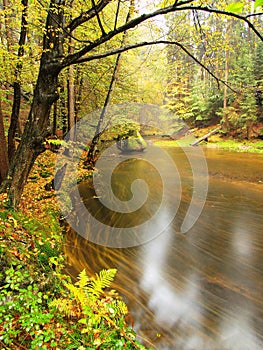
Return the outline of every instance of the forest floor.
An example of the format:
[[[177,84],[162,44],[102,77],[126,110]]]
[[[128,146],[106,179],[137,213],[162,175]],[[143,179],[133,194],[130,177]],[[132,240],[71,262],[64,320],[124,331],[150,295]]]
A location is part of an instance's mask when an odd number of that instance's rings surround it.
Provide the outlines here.
[[[69,276],[65,275],[66,258],[63,249],[66,237],[60,220],[61,216],[55,191],[48,186],[54,177],[54,166],[57,154],[47,151],[37,159],[28,179],[18,212],[9,207],[6,194],[0,194],[0,348],[8,350],[61,349],[87,349],[83,345],[88,345],[90,349],[124,348],[131,349],[146,349],[135,340],[135,333],[126,323],[123,318],[126,313],[126,304],[115,304],[119,298],[117,293],[107,296],[111,291],[103,293],[104,287],[109,285],[110,280],[108,276],[113,270],[97,275],[97,283],[101,283],[99,296],[94,299],[90,298],[90,305],[82,305],[77,295],[83,295],[82,285],[92,280],[82,273],[82,284],[73,285]],[[86,316],[86,310],[96,308],[101,305],[97,311],[105,322],[97,327],[97,312]],[[91,320],[90,331],[86,331],[87,326],[83,319]],[[121,311],[116,312],[118,305],[123,305]],[[76,295],[69,293],[68,289],[76,291]]]

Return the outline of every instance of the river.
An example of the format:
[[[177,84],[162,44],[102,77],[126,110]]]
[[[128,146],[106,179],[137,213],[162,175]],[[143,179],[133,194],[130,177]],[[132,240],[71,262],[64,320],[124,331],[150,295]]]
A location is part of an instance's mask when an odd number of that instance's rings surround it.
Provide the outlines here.
[[[112,248],[92,243],[75,233],[72,229],[68,231],[65,247],[69,265],[68,272],[74,277],[84,268],[90,273],[97,272],[104,268],[117,268],[118,272],[113,286],[123,297],[134,319],[134,327],[138,334],[138,339],[146,345],[159,350],[259,350],[263,349],[263,224],[263,155],[238,153],[208,148],[204,150],[209,172],[209,182],[207,198],[200,216],[187,233],[180,233],[179,227],[186,214],[193,192],[193,183],[187,159],[182,149],[169,147],[166,150],[179,166],[179,170],[182,192],[176,216],[163,232],[137,246],[125,248]],[[130,215],[128,221],[125,213],[117,215],[102,208],[98,199],[88,182],[84,182],[79,185],[79,191],[89,211],[109,224],[111,220],[116,227],[130,227],[149,219],[156,204],[160,204],[159,194],[162,188],[160,177],[151,165],[145,171],[143,158],[129,161],[125,160],[112,179],[112,186],[121,200],[127,200],[130,194],[130,186],[133,179],[144,177],[149,187],[150,205],[147,201],[142,210]],[[171,213],[174,209],[168,202],[166,211]],[[168,165],[165,171],[170,175],[171,171]],[[111,157],[122,157],[114,153]]]

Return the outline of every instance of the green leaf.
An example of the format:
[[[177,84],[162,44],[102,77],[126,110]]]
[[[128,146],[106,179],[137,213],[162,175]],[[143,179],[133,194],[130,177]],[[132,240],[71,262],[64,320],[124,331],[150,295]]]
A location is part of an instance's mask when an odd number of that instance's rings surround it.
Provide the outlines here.
[[[244,5],[244,3],[240,2],[234,2],[226,6],[226,11],[234,13],[241,13],[243,9]]]
[[[263,6],[263,0],[256,0],[255,3],[255,8],[262,6]]]

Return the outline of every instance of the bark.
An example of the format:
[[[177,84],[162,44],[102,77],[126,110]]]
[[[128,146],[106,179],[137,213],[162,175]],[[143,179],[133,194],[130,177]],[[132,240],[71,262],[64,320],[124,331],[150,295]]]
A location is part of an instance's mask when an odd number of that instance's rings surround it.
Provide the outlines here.
[[[75,134],[75,127],[74,129],[75,121],[75,97],[74,76],[74,68],[73,66],[69,66],[68,71],[67,92],[68,90],[68,128],[70,140],[74,140],[76,135]],[[69,48],[69,54],[73,53],[74,51],[73,41],[71,37],[70,39]]]
[[[19,117],[21,101],[21,86],[19,77],[22,69],[22,63],[18,62],[16,66],[15,77],[16,81],[14,83],[14,93],[12,110],[11,119],[10,125],[8,133],[8,159],[9,159],[10,164],[14,155],[16,150],[15,139],[15,135],[18,128],[20,131],[19,121]],[[28,0],[22,0],[23,9],[22,14],[21,23],[21,27],[19,43],[18,56],[19,59],[24,56],[24,46],[26,42],[27,30],[27,18]]]
[[[1,192],[8,191],[9,206],[16,207],[19,205],[20,199],[30,171],[38,155],[45,150],[44,143],[45,137],[49,135],[49,122],[50,112],[52,105],[58,98],[57,88],[58,80],[58,76],[61,69],[60,60],[63,53],[63,41],[60,33],[58,29],[63,22],[63,15],[62,8],[65,0],[53,0],[47,17],[46,28],[47,33],[44,38],[43,51],[41,58],[38,79],[36,85],[32,104],[28,119],[20,142],[9,168],[8,174],[1,188]]]
[[[0,101],[0,184],[1,184],[3,180],[4,180],[8,170],[8,166],[7,147],[5,135],[4,124],[2,109],[1,104],[1,99]]]

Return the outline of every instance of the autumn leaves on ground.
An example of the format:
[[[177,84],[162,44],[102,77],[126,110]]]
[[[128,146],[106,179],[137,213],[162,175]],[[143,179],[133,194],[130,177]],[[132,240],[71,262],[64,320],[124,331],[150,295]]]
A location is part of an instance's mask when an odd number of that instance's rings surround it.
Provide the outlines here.
[[[89,278],[84,271],[80,274],[78,282],[74,285],[69,277],[63,274],[63,268],[66,262],[62,252],[64,237],[59,220],[60,214],[58,210],[54,191],[45,189],[47,184],[52,180],[55,155],[47,150],[37,161],[30,175],[21,203],[20,212],[9,210],[5,195],[1,195],[0,221],[0,348],[13,350],[20,349],[120,349],[145,349],[135,339],[135,332],[126,324],[125,317],[128,311],[126,306],[115,292],[110,290],[110,285],[115,275],[116,270],[101,271],[99,275]]]

